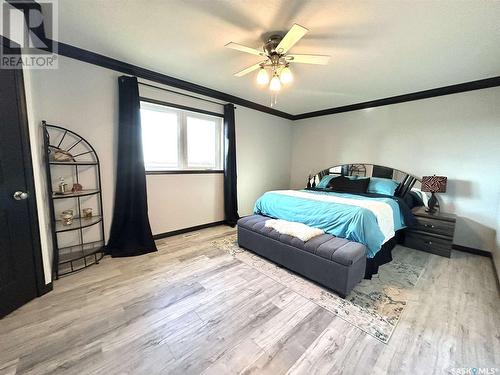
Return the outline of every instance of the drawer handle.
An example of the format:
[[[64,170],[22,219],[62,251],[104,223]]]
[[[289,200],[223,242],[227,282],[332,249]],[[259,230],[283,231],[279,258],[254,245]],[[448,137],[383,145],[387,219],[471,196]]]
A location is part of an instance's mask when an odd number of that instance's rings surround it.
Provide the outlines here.
[[[425,227],[430,228],[434,228],[436,227],[432,224],[424,224]]]

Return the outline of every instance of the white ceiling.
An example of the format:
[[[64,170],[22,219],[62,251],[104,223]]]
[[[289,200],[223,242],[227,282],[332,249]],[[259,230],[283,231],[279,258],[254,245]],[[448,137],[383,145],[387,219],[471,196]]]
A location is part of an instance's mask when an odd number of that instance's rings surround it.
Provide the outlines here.
[[[99,1],[95,0],[59,1],[59,40],[69,44],[266,105],[270,103],[268,90],[256,88],[254,73],[239,79],[232,74],[259,61],[259,57],[228,49],[223,46],[231,41],[258,48],[262,45],[262,35],[272,31],[287,31],[294,22],[311,29],[309,33],[292,49],[291,53],[314,53],[332,55],[329,66],[293,65],[295,80],[292,86],[281,92],[275,108],[293,114],[340,106],[500,75],[500,1],[469,0],[415,1],[391,0],[350,1],[234,0],[155,0],[151,1],[125,0]]]

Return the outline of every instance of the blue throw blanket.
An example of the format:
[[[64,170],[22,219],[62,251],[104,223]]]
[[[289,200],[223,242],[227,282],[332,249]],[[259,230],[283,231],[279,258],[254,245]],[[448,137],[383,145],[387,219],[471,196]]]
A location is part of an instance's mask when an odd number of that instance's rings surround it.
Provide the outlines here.
[[[254,213],[294,222],[299,222],[309,226],[321,229],[330,234],[364,244],[368,249],[368,257],[373,258],[380,249],[384,241],[384,235],[381,230],[375,214],[369,209],[349,204],[321,201],[281,194],[277,192],[267,192],[256,201]],[[405,227],[404,216],[400,209],[399,202],[392,197],[369,197],[352,194],[318,191],[302,190],[309,194],[326,194],[350,199],[363,200],[375,200],[386,203],[393,209],[394,229],[396,231]]]

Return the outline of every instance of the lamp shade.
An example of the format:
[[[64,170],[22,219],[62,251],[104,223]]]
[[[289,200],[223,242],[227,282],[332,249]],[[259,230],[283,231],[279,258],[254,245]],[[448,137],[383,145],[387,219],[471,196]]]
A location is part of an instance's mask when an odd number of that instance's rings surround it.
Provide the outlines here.
[[[435,176],[423,176],[421,186],[422,184],[421,190],[424,192],[438,193],[442,193],[446,192],[447,181],[447,177],[443,176],[439,176],[433,175]]]

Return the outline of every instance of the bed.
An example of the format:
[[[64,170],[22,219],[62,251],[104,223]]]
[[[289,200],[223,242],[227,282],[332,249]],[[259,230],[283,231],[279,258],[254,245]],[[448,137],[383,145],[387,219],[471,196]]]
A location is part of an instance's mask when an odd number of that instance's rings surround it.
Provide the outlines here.
[[[369,279],[377,272],[379,266],[392,260],[391,251],[399,241],[403,229],[415,221],[411,212],[412,205],[422,203],[410,192],[418,180],[405,173],[385,167],[381,169],[385,177],[378,177],[373,175],[375,168],[371,167],[370,175],[346,174],[346,169],[340,169],[343,183],[352,184],[349,180],[359,180],[355,183],[366,185],[358,190],[345,187],[345,191],[339,188],[331,188],[339,182],[322,183],[326,181],[341,181],[335,173],[319,173],[320,177],[308,178],[308,188],[299,190],[281,190],[265,192],[256,202],[253,219],[241,222],[242,230],[237,233],[243,237],[239,244],[279,264],[345,295],[354,287],[353,281],[364,277]],[[292,240],[286,236],[282,236],[262,227],[264,222],[271,219],[277,219],[304,224],[309,227],[321,229],[327,237],[322,238],[330,244],[337,243],[332,239],[342,239],[350,243],[363,245],[363,250],[356,249],[364,252],[364,269],[359,272],[360,264],[357,259],[340,258],[336,256],[338,249],[334,246],[325,252],[329,255],[321,260],[330,261],[330,265],[309,267],[307,263],[318,261],[313,257],[325,249],[311,247],[296,238]],[[344,276],[352,278],[348,284],[343,280],[325,285],[318,272],[325,273],[329,269],[339,273],[338,264],[347,268]],[[390,179],[393,187],[388,190],[369,189],[367,184],[386,184]],[[355,275],[350,274],[349,268],[356,262],[357,271]],[[286,256],[298,252],[293,261],[289,260]]]
[[[384,196],[366,195],[332,192],[324,190],[282,190],[282,191],[269,191],[259,198],[255,204],[254,213],[270,217],[277,218],[293,222],[299,222],[309,226],[322,229],[326,233],[364,244],[368,249],[368,258],[373,258],[385,243],[394,237],[396,232],[405,227],[405,214],[410,215],[409,211],[403,202],[394,197]]]

